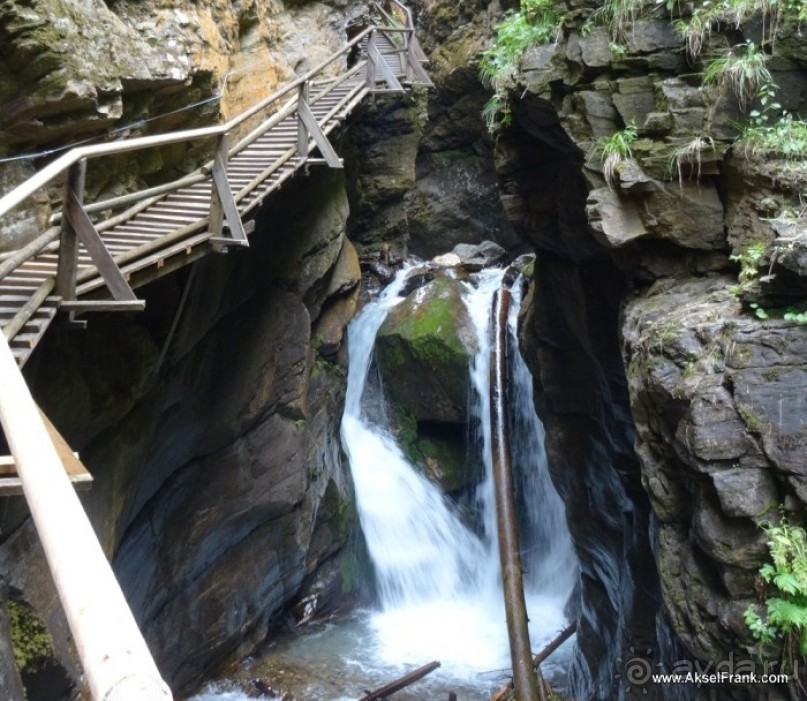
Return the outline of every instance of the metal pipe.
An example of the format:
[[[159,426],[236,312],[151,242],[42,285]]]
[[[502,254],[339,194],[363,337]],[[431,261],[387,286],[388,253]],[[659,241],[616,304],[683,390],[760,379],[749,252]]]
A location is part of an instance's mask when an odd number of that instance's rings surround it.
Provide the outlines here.
[[[97,701],[172,701],[171,692],[161,677],[90,523],[68,478],[6,339],[0,333],[0,420],[12,453],[20,480],[69,624],[93,699]]]

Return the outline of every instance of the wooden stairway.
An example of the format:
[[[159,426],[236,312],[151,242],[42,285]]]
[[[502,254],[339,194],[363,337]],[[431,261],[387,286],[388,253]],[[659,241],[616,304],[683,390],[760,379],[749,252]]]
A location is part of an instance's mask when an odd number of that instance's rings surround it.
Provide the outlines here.
[[[340,168],[342,164],[328,138],[372,94],[405,92],[415,85],[432,85],[421,64],[426,60],[415,38],[409,11],[393,2],[393,12],[378,8],[382,21],[369,27],[322,64],[266,100],[223,126],[74,149],[0,200],[0,216],[57,177],[68,177],[62,212],[51,222],[56,225],[20,251],[0,258],[0,323],[19,366],[24,365],[60,309],[74,315],[97,310],[130,311],[144,308],[132,290],[214,251],[223,252],[233,246],[248,246],[249,219],[257,208],[299,170],[319,163]],[[88,204],[82,202],[85,170],[90,159],[201,138],[216,139],[214,160],[175,182],[111,200]],[[354,46],[360,50],[360,61],[333,77],[333,68]],[[248,121],[253,128],[232,147],[229,142],[231,135],[246,128]]]

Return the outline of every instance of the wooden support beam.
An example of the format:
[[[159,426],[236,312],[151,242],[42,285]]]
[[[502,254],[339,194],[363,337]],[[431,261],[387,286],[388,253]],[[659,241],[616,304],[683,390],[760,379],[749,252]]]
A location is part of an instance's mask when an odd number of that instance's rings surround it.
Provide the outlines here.
[[[74,452],[62,435],[40,408],[39,413],[63,465],[66,473],[75,489],[82,490],[91,489],[93,478],[80,459],[78,453]],[[0,456],[0,496],[23,495],[22,483],[17,474],[17,468],[13,456]]]
[[[434,87],[434,85],[421,63],[423,53],[419,46],[413,31],[408,37],[406,57],[407,73],[407,78],[412,80],[412,82],[427,87]]]
[[[248,240],[227,176],[228,150],[228,135],[223,135],[219,140],[217,151],[214,160],[212,172],[214,186],[212,192],[210,222],[209,229],[215,238],[222,237],[227,239],[228,245],[249,246]],[[223,237],[223,222],[225,218],[230,232],[229,236]]]
[[[65,310],[76,313],[98,311],[142,311],[145,307],[145,300],[134,299],[136,300],[73,300],[61,303],[60,307]]]
[[[376,61],[379,53],[376,49],[376,42],[377,32],[374,28],[369,35],[366,51],[367,57],[367,61],[366,82],[369,89],[372,90],[375,88],[377,78],[376,76],[377,70]]]
[[[114,299],[119,302],[138,302],[137,298],[110,253],[83,207],[80,200],[75,192],[71,190],[67,194],[64,211],[70,227],[75,232],[87,251],[101,276],[104,280]],[[73,298],[64,298],[64,302],[73,302],[75,297],[75,275],[73,281]]]
[[[388,86],[389,90],[401,93],[405,92],[403,87],[387,63],[384,57],[378,49],[376,44],[368,45],[368,58],[374,63],[376,70],[381,76]],[[375,84],[371,82],[370,86],[372,90]]]
[[[333,168],[343,168],[343,161],[339,157],[311,111],[307,103],[301,102],[298,106],[299,114],[301,121],[305,126],[314,142],[319,149],[328,165]],[[307,151],[307,141],[306,143],[306,153]]]
[[[297,110],[297,156],[302,162],[308,157],[308,147],[309,135],[306,123],[303,118],[302,109],[302,105],[308,106],[310,85],[307,80],[298,87]]]

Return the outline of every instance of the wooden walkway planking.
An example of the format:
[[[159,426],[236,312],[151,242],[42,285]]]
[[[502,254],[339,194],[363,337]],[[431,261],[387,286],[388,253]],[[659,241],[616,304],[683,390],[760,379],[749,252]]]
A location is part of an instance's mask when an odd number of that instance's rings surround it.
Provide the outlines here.
[[[248,245],[242,222],[301,168],[325,162],[337,168],[340,164],[327,139],[370,94],[392,92],[402,93],[413,84],[430,84],[420,65],[422,53],[416,54],[416,68],[407,57],[408,38],[401,29],[379,30],[367,34],[358,45],[363,58],[350,69],[344,69],[339,76],[305,83],[305,97],[291,98],[252,132],[252,140],[224,149],[218,174],[226,173],[225,198],[220,197],[221,185],[213,182],[217,165],[213,161],[183,180],[194,180],[188,185],[150,197],[147,190],[142,200],[120,213],[102,212],[91,218],[85,212],[96,212],[92,205],[84,209],[83,203],[77,202],[70,219],[85,217],[89,228],[96,230],[105,251],[91,251],[79,235],[74,275],[75,302],[56,293],[56,280],[62,254],[58,237],[0,280],[0,323],[20,367],[24,364],[61,308],[76,313],[98,309],[141,310],[127,282],[135,288],[181,267],[212,251],[226,251],[227,247]],[[108,302],[112,285],[97,256],[109,256],[120,277],[115,302]],[[307,125],[301,113],[307,107],[317,124]],[[227,216],[227,199],[234,205],[238,215]],[[219,207],[220,214],[211,223],[211,208]],[[234,227],[227,224],[237,218]],[[66,197],[66,211],[71,206]]]

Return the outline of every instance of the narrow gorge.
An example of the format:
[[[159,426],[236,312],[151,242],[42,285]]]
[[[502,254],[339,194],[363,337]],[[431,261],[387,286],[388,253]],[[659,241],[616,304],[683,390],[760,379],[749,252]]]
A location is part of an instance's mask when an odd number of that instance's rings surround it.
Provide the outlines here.
[[[791,701],[807,697],[804,668],[807,634],[807,359],[807,125],[807,6],[801,0],[674,2],[575,0],[414,0],[410,5],[434,88],[374,96],[330,138],[345,169],[316,164],[292,178],[257,210],[249,247],[207,256],[138,289],[145,311],[86,314],[86,328],[54,323],[23,369],[32,395],[94,475],[82,501],[157,663],[176,697],[241,698],[256,677],[300,701],[355,698],[410,666],[441,660],[433,680],[391,698],[486,700],[506,680],[509,663],[485,466],[484,351],[491,294],[507,264],[521,271],[510,341],[517,361],[510,387],[522,550],[534,653],[571,621],[577,634],[541,667],[559,698],[604,701],[643,698],[671,701]],[[8,0],[0,4],[0,191],[3,196],[70,146],[222,123],[304,73],[341,47],[373,8],[351,0]],[[87,699],[75,647],[23,496],[0,499],[0,698],[46,701]],[[86,201],[115,197],[183,177],[212,156],[208,143],[191,141],[126,155],[87,171]],[[61,204],[62,188],[53,186],[0,220],[2,256],[45,231]],[[747,676],[658,683],[650,673],[717,673]],[[776,618],[770,600],[787,603],[791,618]],[[748,674],[787,673],[769,683]]]

